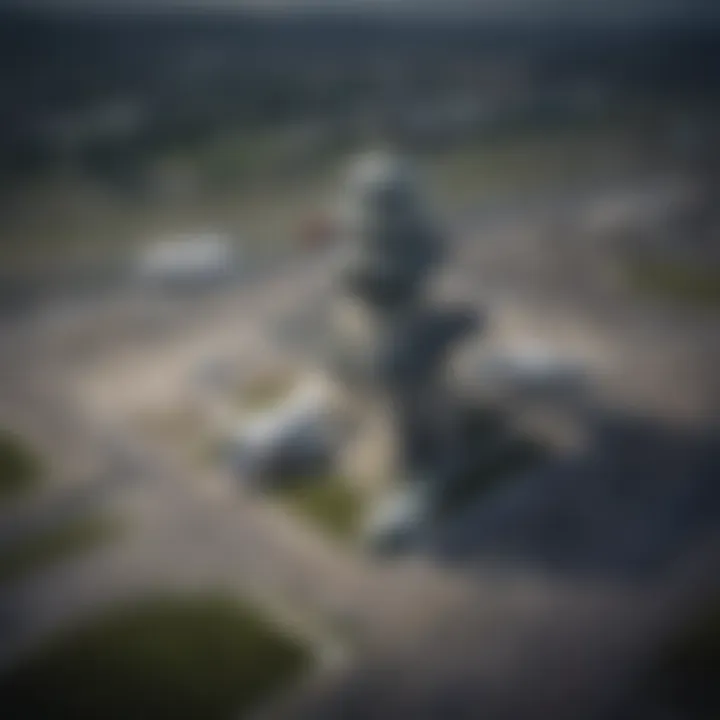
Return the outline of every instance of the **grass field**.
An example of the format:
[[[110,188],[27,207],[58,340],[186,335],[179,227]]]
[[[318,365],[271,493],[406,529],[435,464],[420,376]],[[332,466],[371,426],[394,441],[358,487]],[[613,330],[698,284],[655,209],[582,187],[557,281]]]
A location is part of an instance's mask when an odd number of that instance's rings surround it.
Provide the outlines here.
[[[205,596],[155,598],[133,607],[118,609],[76,631],[54,639],[5,676],[0,677],[0,704],[7,719],[105,720],[228,720],[239,717],[269,698],[310,665],[310,653],[300,642],[281,633],[258,612],[227,597]]]
[[[647,294],[695,306],[720,307],[720,268],[716,266],[705,266],[650,260],[636,260],[627,264],[627,276],[631,286]]]
[[[26,495],[38,486],[40,481],[41,471],[39,460],[20,438],[5,430],[0,430],[0,505]]]
[[[290,487],[281,488],[277,492],[277,497],[283,504],[330,536],[348,540],[357,534],[364,509],[363,499],[357,490],[353,488],[349,482],[340,477],[328,476],[299,482]]]
[[[117,534],[119,526],[105,517],[84,518],[39,534],[13,546],[0,550],[0,584],[16,581],[30,574],[44,569],[60,561],[77,556],[109,540]]]
[[[496,136],[479,137],[458,148],[431,154],[422,158],[421,164],[429,180],[434,195],[445,206],[452,208],[455,202],[467,203],[498,195],[539,191],[603,177],[622,175],[643,164],[644,160],[638,154],[626,129],[612,125],[607,127],[574,128],[563,131],[526,131],[510,132]]]

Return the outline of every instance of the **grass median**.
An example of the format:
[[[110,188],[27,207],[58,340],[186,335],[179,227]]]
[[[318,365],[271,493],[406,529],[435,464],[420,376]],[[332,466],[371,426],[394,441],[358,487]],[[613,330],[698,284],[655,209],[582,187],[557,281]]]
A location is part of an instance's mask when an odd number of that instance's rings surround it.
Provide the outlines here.
[[[275,495],[281,503],[299,516],[316,526],[327,535],[344,540],[354,537],[359,530],[365,504],[361,495],[347,480],[338,476],[331,475],[304,480],[276,490]]]
[[[39,485],[41,474],[41,469],[39,460],[21,438],[6,430],[0,430],[0,505],[13,501],[32,492]]]
[[[628,263],[627,274],[630,284],[635,288],[647,294],[696,306],[720,308],[720,267],[666,261],[644,260],[636,260]]]
[[[7,548],[0,550],[0,583],[4,584],[22,579],[28,575],[42,570],[60,561],[80,555],[115,537],[120,530],[119,523],[105,517],[80,518],[59,527],[44,531]]]

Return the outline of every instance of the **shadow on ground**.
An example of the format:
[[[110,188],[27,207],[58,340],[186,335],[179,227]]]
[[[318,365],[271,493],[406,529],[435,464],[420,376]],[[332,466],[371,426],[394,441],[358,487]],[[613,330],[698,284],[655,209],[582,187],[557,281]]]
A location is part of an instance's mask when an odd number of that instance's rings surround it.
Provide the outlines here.
[[[467,565],[508,564],[575,576],[602,575],[625,581],[655,576],[673,568],[703,536],[720,527],[720,445],[717,427],[694,430],[675,428],[649,417],[633,417],[604,412],[592,420],[590,445],[582,454],[545,465],[536,471],[508,482],[489,497],[484,497],[429,543],[427,551],[440,562]]]

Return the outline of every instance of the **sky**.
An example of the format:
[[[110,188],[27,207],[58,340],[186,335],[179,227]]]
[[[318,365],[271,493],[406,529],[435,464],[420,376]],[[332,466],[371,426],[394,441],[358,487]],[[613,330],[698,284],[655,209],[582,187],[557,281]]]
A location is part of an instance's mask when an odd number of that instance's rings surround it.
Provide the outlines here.
[[[531,19],[535,18],[625,20],[659,18],[720,19],[720,0],[0,0],[0,7],[92,9],[132,9],[139,10],[168,9],[213,10],[252,9],[259,12],[345,11],[375,13],[397,13],[403,15],[454,15],[493,19]]]

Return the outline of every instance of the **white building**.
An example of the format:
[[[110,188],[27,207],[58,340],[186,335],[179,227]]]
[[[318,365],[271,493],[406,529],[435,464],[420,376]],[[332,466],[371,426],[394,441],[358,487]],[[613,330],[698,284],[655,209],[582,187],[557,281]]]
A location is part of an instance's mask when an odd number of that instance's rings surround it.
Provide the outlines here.
[[[234,469],[241,475],[252,482],[281,481],[289,476],[320,471],[326,468],[341,443],[344,427],[340,414],[325,384],[312,382],[297,389],[289,398],[278,406],[243,420],[230,442],[230,459]]]
[[[164,286],[188,286],[203,285],[230,278],[238,268],[238,259],[237,252],[229,236],[215,232],[203,232],[195,234],[185,234],[161,239],[144,247],[137,258],[134,273],[137,280],[144,284]]]

